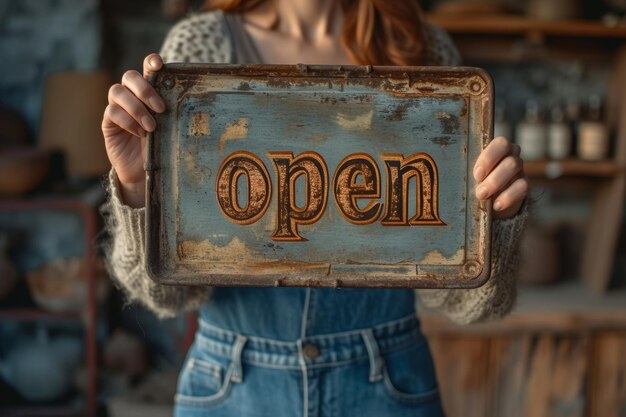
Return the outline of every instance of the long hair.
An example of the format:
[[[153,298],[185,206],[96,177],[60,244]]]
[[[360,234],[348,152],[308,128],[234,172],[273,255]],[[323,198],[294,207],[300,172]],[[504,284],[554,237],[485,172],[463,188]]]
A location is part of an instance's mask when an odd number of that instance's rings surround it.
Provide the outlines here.
[[[424,44],[423,19],[422,12],[417,0],[392,1],[388,0],[340,0],[344,17],[342,33],[342,45],[348,56],[354,64],[368,65],[417,65],[424,64]],[[203,10],[210,10],[219,9],[226,12],[241,13],[248,11],[270,0],[205,0]]]

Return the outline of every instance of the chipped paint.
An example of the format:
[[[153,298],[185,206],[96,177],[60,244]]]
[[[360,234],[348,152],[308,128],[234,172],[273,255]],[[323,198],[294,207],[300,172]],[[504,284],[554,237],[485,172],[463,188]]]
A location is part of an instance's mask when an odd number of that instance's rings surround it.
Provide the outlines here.
[[[450,114],[446,112],[437,112],[435,115],[440,122],[441,126],[442,132],[447,135],[452,134],[458,130],[460,126],[458,116]]]
[[[318,144],[324,142],[325,142],[329,139],[329,135],[323,134],[317,134],[319,135],[314,135],[309,138],[309,140],[311,143]]]
[[[219,148],[220,152],[223,151],[227,141],[243,140],[247,138],[249,126],[249,119],[246,117],[242,117],[237,120],[227,124],[222,134],[219,139]]]
[[[462,247],[455,253],[449,257],[444,256],[439,250],[434,250],[429,252],[421,259],[419,263],[426,264],[449,265],[459,264],[464,261],[465,249],[466,248]]]
[[[179,157],[182,161],[181,166],[184,168],[185,172],[184,180],[186,184],[192,187],[197,187],[204,183],[211,178],[212,172],[210,168],[199,165],[198,162],[197,155],[201,150],[199,138],[190,138],[183,151],[181,148],[179,151]]]
[[[223,246],[217,245],[208,240],[199,241],[187,240],[178,243],[177,254],[179,259],[186,260],[196,260],[218,262],[240,262],[244,261],[253,262],[260,262],[265,260],[261,255],[248,248],[245,243],[235,236],[227,245]]]
[[[373,110],[369,110],[368,112],[362,114],[356,115],[347,115],[341,112],[337,114],[336,119],[337,124],[342,127],[346,129],[353,130],[367,130],[371,128],[373,116]]]
[[[431,141],[436,144],[441,146],[444,147],[457,142],[456,139],[453,138],[449,136],[438,136],[432,138]]]
[[[189,136],[206,136],[210,135],[209,116],[208,114],[201,112],[196,112],[191,116],[191,120],[189,126]]]

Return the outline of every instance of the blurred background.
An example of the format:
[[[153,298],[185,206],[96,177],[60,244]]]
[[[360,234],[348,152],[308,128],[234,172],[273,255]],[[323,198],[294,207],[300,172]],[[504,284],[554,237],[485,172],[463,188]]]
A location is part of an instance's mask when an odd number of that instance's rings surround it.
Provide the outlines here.
[[[435,357],[445,407],[449,416],[626,417],[626,234],[624,230],[626,183],[626,0],[431,0],[422,2],[429,20],[448,30],[459,48],[466,65],[485,67],[494,77],[496,89],[495,130],[521,144],[535,203],[530,224],[522,242],[523,264],[518,306],[510,316],[499,322],[460,327],[432,315],[422,318]],[[198,7],[198,0],[0,0],[0,309],[0,416],[170,416],[177,373],[193,333],[193,316],[161,321],[137,305],[129,305],[111,284],[102,265],[102,245],[105,240],[99,207],[104,200],[104,176],[109,168],[99,128],[108,88],[127,69],[139,69],[146,53],[157,51],[170,25]]]

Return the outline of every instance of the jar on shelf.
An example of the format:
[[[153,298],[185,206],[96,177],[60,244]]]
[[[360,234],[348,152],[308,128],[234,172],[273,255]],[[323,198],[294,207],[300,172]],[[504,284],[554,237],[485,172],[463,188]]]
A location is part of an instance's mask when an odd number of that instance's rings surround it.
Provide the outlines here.
[[[547,128],[541,117],[538,103],[534,100],[527,100],[526,105],[525,117],[516,127],[516,141],[521,149],[521,157],[526,160],[537,160],[546,158],[547,136]]]
[[[570,156],[572,151],[572,130],[570,125],[565,118],[565,113],[562,107],[556,105],[551,110],[551,115],[550,122],[548,126],[548,156],[550,159],[559,160],[564,159]]]
[[[599,161],[608,158],[609,150],[609,131],[607,126],[603,119],[602,108],[602,101],[599,95],[592,95],[589,97],[587,111],[585,117],[580,122],[578,126],[578,140],[577,147],[578,157],[583,160],[594,161]]]

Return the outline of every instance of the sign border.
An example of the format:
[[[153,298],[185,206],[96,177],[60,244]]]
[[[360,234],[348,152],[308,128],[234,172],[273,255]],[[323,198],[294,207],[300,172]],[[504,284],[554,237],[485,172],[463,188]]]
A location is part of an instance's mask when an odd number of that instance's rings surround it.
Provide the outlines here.
[[[158,161],[159,150],[158,131],[147,136],[146,182],[145,251],[145,266],[149,276],[157,283],[164,284],[228,286],[323,287],[408,288],[475,288],[484,284],[490,276],[491,252],[491,201],[482,204],[475,197],[470,183],[475,185],[472,175],[468,176],[468,211],[466,218],[473,216],[478,223],[479,235],[477,259],[468,259],[453,273],[441,271],[457,266],[442,266],[438,268],[422,268],[415,264],[386,265],[372,264],[342,264],[270,261],[246,265],[228,262],[211,264],[210,270],[198,271],[185,266],[166,262],[169,249],[163,243],[163,233],[161,226],[163,193],[160,187],[161,177]],[[399,80],[421,94],[432,94],[447,83],[457,89],[463,88],[470,100],[477,100],[482,110],[481,128],[482,150],[493,137],[493,82],[490,75],[483,69],[471,67],[416,67],[299,65],[223,64],[166,64],[161,70],[150,75],[149,80],[156,89],[170,89],[182,78],[190,87],[192,81],[209,75],[242,77],[248,79],[272,79],[282,83],[291,78],[323,77],[331,79],[345,79]],[[167,116],[155,114],[157,125]]]

